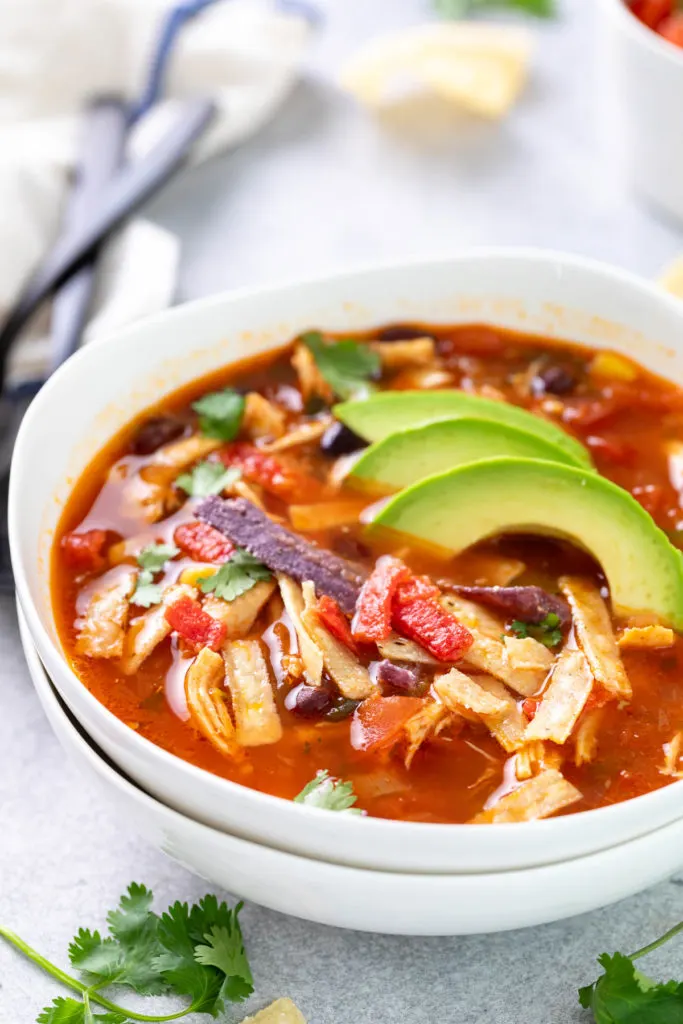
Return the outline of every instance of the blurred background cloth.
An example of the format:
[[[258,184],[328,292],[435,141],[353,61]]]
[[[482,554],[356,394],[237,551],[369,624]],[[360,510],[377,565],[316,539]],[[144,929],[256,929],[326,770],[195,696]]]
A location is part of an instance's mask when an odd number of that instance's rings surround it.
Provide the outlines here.
[[[4,315],[56,234],[80,140],[80,116],[89,97],[113,93],[133,100],[144,87],[150,57],[163,19],[173,5],[171,0],[7,0],[2,4],[0,48],[0,318]],[[165,99],[137,123],[129,138],[128,157],[132,160],[146,152],[168,125],[176,101],[190,96],[212,97],[219,111],[215,121],[192,155],[197,162],[237,143],[260,128],[272,116],[295,82],[311,29],[305,18],[265,0],[218,0],[186,25],[176,46],[165,85]],[[148,222],[134,221],[112,242],[104,256],[97,297],[85,340],[105,334],[169,304],[173,299],[179,252],[175,236]],[[47,312],[27,333],[11,363],[14,379],[40,375],[44,361]]]

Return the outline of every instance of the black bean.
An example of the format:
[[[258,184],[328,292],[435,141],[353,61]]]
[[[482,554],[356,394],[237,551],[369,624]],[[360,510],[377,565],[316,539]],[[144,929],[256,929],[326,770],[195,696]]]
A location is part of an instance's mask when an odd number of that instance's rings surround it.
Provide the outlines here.
[[[399,666],[387,659],[385,659],[376,664],[374,676],[377,682],[383,686],[409,694],[414,694],[421,689],[420,681],[416,673],[405,667]]]
[[[413,340],[425,337],[431,337],[428,331],[418,326],[398,324],[386,327],[377,332],[377,340],[390,342],[394,341]]]
[[[536,396],[541,396],[546,394],[563,395],[570,393],[575,387],[578,382],[577,374],[574,370],[564,365],[556,364],[550,364],[540,369],[531,379],[531,391]]]
[[[367,446],[367,442],[343,424],[335,421],[325,432],[322,437],[320,443],[321,450],[324,454],[332,456],[339,456],[352,453]]]
[[[304,683],[292,688],[285,698],[285,705],[288,710],[302,717],[318,717],[328,712],[334,703],[334,698],[325,688],[309,686]]]
[[[168,415],[160,415],[149,419],[141,425],[131,443],[131,451],[137,455],[150,455],[166,444],[178,438],[184,433],[186,426],[185,422],[177,417]]]

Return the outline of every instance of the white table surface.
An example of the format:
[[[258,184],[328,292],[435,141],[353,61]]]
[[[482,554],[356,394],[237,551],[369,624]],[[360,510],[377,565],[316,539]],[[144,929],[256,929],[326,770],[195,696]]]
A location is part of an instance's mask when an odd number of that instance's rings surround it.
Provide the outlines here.
[[[428,0],[327,0],[325,26],[317,40],[306,75],[275,121],[249,144],[179,179],[151,206],[151,216],[179,233],[183,244],[181,298],[386,260],[448,253],[463,246],[499,243],[549,246],[591,255],[651,276],[683,248],[683,233],[640,208],[620,187],[610,157],[613,147],[596,112],[595,0],[564,0],[562,20],[544,27],[532,85],[511,118],[500,126],[471,122],[421,122],[419,130],[373,122],[334,89],[334,71],[361,41],[392,26],[421,20],[428,12]],[[257,985],[253,1008],[281,994],[291,994],[313,1024],[419,1024],[450,1020],[466,1024],[560,1024],[587,1019],[576,1007],[576,987],[595,978],[594,957],[603,950],[637,948],[683,916],[682,876],[611,908],[535,930],[494,936],[444,939],[405,939],[336,931],[249,906],[242,917]],[[105,913],[132,878],[152,886],[162,902],[199,897],[207,886],[131,835],[68,761],[52,735],[31,688],[20,650],[12,602],[0,600],[0,921],[66,965],[66,945],[79,925],[103,926]],[[29,1024],[58,991],[56,985],[0,944],[0,1024]],[[683,976],[681,945],[656,956],[651,969]]]

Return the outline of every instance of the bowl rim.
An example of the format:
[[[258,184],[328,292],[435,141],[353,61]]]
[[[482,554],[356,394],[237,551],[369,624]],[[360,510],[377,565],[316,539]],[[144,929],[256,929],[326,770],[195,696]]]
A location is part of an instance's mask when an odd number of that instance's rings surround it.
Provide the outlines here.
[[[637,43],[647,46],[655,55],[667,58],[676,67],[683,68],[683,48],[679,47],[642,22],[630,8],[625,0],[603,0],[603,3],[612,9],[616,17],[620,19],[621,26]]]
[[[202,787],[208,777],[228,794],[236,792],[261,809],[263,814],[287,806],[293,821],[319,821],[320,810],[245,786],[194,765],[129,728],[90,692],[70,665],[60,645],[52,639],[32,599],[19,541],[21,532],[20,463],[35,421],[58,384],[90,360],[97,360],[99,352],[114,347],[146,327],[162,325],[172,319],[191,318],[198,311],[249,298],[278,295],[294,288],[320,287],[335,282],[353,282],[369,276],[434,267],[458,267],[461,263],[497,261],[554,267],[560,276],[566,267],[626,286],[669,308],[683,322],[683,303],[650,281],[624,269],[583,255],[538,247],[504,246],[481,246],[460,249],[448,256],[377,262],[335,273],[322,273],[315,276],[220,292],[169,308],[142,319],[92,345],[85,346],[63,364],[36,395],[22,421],[14,449],[9,491],[9,540],[18,602],[42,662],[45,649],[57,657],[66,687],[76,688],[95,715],[101,717],[123,746],[132,747],[142,758],[156,760],[159,766],[167,765],[186,774],[189,781]],[[410,832],[423,843],[446,834],[456,835],[466,829],[467,835],[490,836],[493,843],[502,833],[488,824],[415,822],[356,815],[334,816],[345,820],[343,827],[371,842],[374,831],[396,840]],[[670,790],[683,786],[683,778],[626,801],[537,821],[505,824],[505,836],[522,835],[542,842],[544,837],[574,830],[600,814],[606,829],[624,805],[652,804]]]

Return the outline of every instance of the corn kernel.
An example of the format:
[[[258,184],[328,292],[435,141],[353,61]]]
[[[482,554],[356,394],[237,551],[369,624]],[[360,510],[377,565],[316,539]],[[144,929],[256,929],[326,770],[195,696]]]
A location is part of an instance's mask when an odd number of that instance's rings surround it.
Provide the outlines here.
[[[628,382],[634,381],[638,375],[638,370],[629,360],[613,352],[604,351],[599,353],[594,357],[590,366],[590,372],[591,376],[612,380]]]

